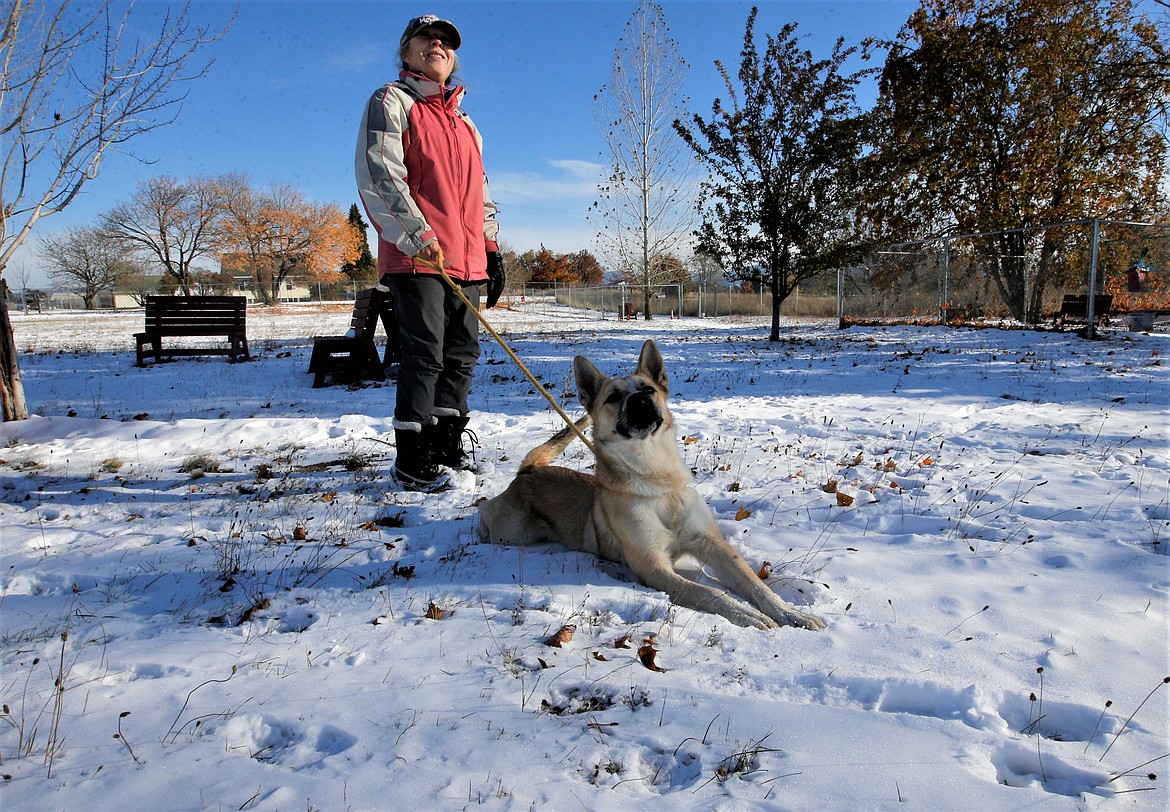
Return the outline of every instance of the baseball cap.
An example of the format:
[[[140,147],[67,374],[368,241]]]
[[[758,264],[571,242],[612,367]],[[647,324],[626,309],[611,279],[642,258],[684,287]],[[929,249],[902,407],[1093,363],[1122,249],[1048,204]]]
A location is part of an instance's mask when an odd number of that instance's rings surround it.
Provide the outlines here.
[[[400,46],[405,45],[408,40],[421,30],[429,27],[441,30],[448,36],[453,49],[458,49],[461,44],[461,36],[454,24],[433,14],[428,14],[411,19],[406,27],[400,40]]]

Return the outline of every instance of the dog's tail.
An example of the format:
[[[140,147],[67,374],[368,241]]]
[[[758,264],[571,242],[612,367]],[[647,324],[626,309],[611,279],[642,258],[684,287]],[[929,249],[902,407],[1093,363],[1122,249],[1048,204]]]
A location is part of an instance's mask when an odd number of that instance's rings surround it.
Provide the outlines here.
[[[548,466],[570,445],[577,435],[573,427],[567,426],[547,441],[529,452],[522,461],[518,473],[522,473],[529,469]],[[587,414],[575,421],[576,430],[583,431],[591,422],[591,417]]]

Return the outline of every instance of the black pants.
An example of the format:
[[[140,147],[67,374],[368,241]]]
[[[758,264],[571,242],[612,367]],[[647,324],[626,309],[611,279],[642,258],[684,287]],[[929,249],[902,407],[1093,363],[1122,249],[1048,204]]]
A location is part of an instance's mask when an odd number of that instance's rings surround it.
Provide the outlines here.
[[[480,355],[477,315],[461,301],[442,278],[434,275],[392,275],[390,282],[398,324],[402,357],[400,363],[394,419],[399,422],[429,424],[433,414],[465,415],[469,412],[467,403],[473,371]],[[461,289],[472,304],[478,306],[480,291],[479,284],[464,284]]]

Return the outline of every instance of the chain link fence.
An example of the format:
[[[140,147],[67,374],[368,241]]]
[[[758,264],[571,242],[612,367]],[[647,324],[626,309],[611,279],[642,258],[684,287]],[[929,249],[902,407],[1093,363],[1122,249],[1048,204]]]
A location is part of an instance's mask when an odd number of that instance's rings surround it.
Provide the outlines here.
[[[1088,336],[1103,328],[1147,330],[1170,323],[1170,224],[1091,219],[1050,225],[944,237],[885,246],[861,265],[805,282],[781,305],[781,316],[789,319],[836,321],[842,328],[853,324],[930,324],[1083,329]],[[505,291],[505,303],[552,319],[627,319],[643,317],[647,300],[640,285],[573,286],[529,283],[518,289]],[[768,289],[746,290],[741,286],[690,283],[651,286],[648,299],[651,318],[770,316],[771,300]]]
[[[528,283],[517,290],[506,290],[502,300],[505,305],[559,319],[641,319],[645,314],[644,287],[639,285],[576,286]],[[717,318],[738,316],[765,317],[771,314],[771,293],[766,290],[747,291],[738,286],[690,283],[676,283],[650,286],[649,307],[651,318]],[[832,320],[838,317],[834,279],[828,278],[795,293],[782,304],[781,316],[804,320]]]
[[[839,318],[842,325],[884,323],[970,324],[1032,326],[1084,326],[1090,336],[1096,327],[1129,325],[1131,329],[1150,329],[1155,319],[1170,315],[1170,224],[1138,223],[1096,219],[1052,225],[947,237],[893,245],[875,253],[862,265],[838,273]]]

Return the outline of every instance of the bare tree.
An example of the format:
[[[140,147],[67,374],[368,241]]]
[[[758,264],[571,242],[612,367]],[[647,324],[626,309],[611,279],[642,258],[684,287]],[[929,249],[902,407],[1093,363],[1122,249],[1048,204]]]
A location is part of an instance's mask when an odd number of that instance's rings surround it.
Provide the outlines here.
[[[118,287],[120,293],[127,296],[139,306],[145,305],[147,296],[158,293],[158,286],[159,278],[148,271],[142,263],[136,259],[131,270],[120,277]]]
[[[97,228],[80,226],[74,226],[42,239],[38,254],[50,265],[49,276],[79,294],[87,310],[92,309],[98,296],[104,292],[114,292],[122,279],[134,273],[136,266],[128,251]]]
[[[531,279],[531,270],[521,262],[518,254],[505,240],[501,240],[499,244],[505,265],[506,275],[506,288],[512,290],[521,289]]]
[[[708,286],[718,285],[723,278],[723,270],[720,265],[717,258],[696,249],[691,255],[688,264],[692,280],[699,285]]]
[[[677,251],[690,234],[692,213],[688,195],[689,153],[672,124],[685,116],[686,101],[682,89],[687,67],[669,33],[661,7],[647,0],[640,1],[614,51],[611,80],[595,97],[597,118],[601,121],[612,163],[610,176],[600,189],[600,198],[594,209],[601,217],[600,244],[616,260],[619,274],[626,282],[642,285],[644,318],[650,319],[651,287],[665,271],[660,260],[665,254]]]
[[[142,181],[128,200],[121,203],[103,217],[102,229],[115,240],[144,254],[151,262],[160,265],[166,279],[179,287],[185,296],[191,294],[197,262],[207,254],[218,251],[222,244],[221,225],[229,198],[244,180],[236,176],[211,178],[199,176],[183,181],[167,176],[158,176]]]
[[[33,271],[23,262],[18,262],[8,268],[8,273],[9,277],[15,280],[20,290],[20,302],[22,308],[27,308],[26,294],[29,288],[29,282]]]
[[[132,139],[175,121],[183,95],[174,83],[203,75],[211,63],[195,59],[203,47],[223,35],[192,24],[187,6],[163,18],[154,39],[140,40],[129,24],[136,2],[91,2],[8,0],[9,15],[0,32],[0,211],[0,274],[42,217],[62,211],[97,173],[107,152],[127,150]],[[27,409],[5,296],[0,298],[0,388],[4,421],[27,418]]]

